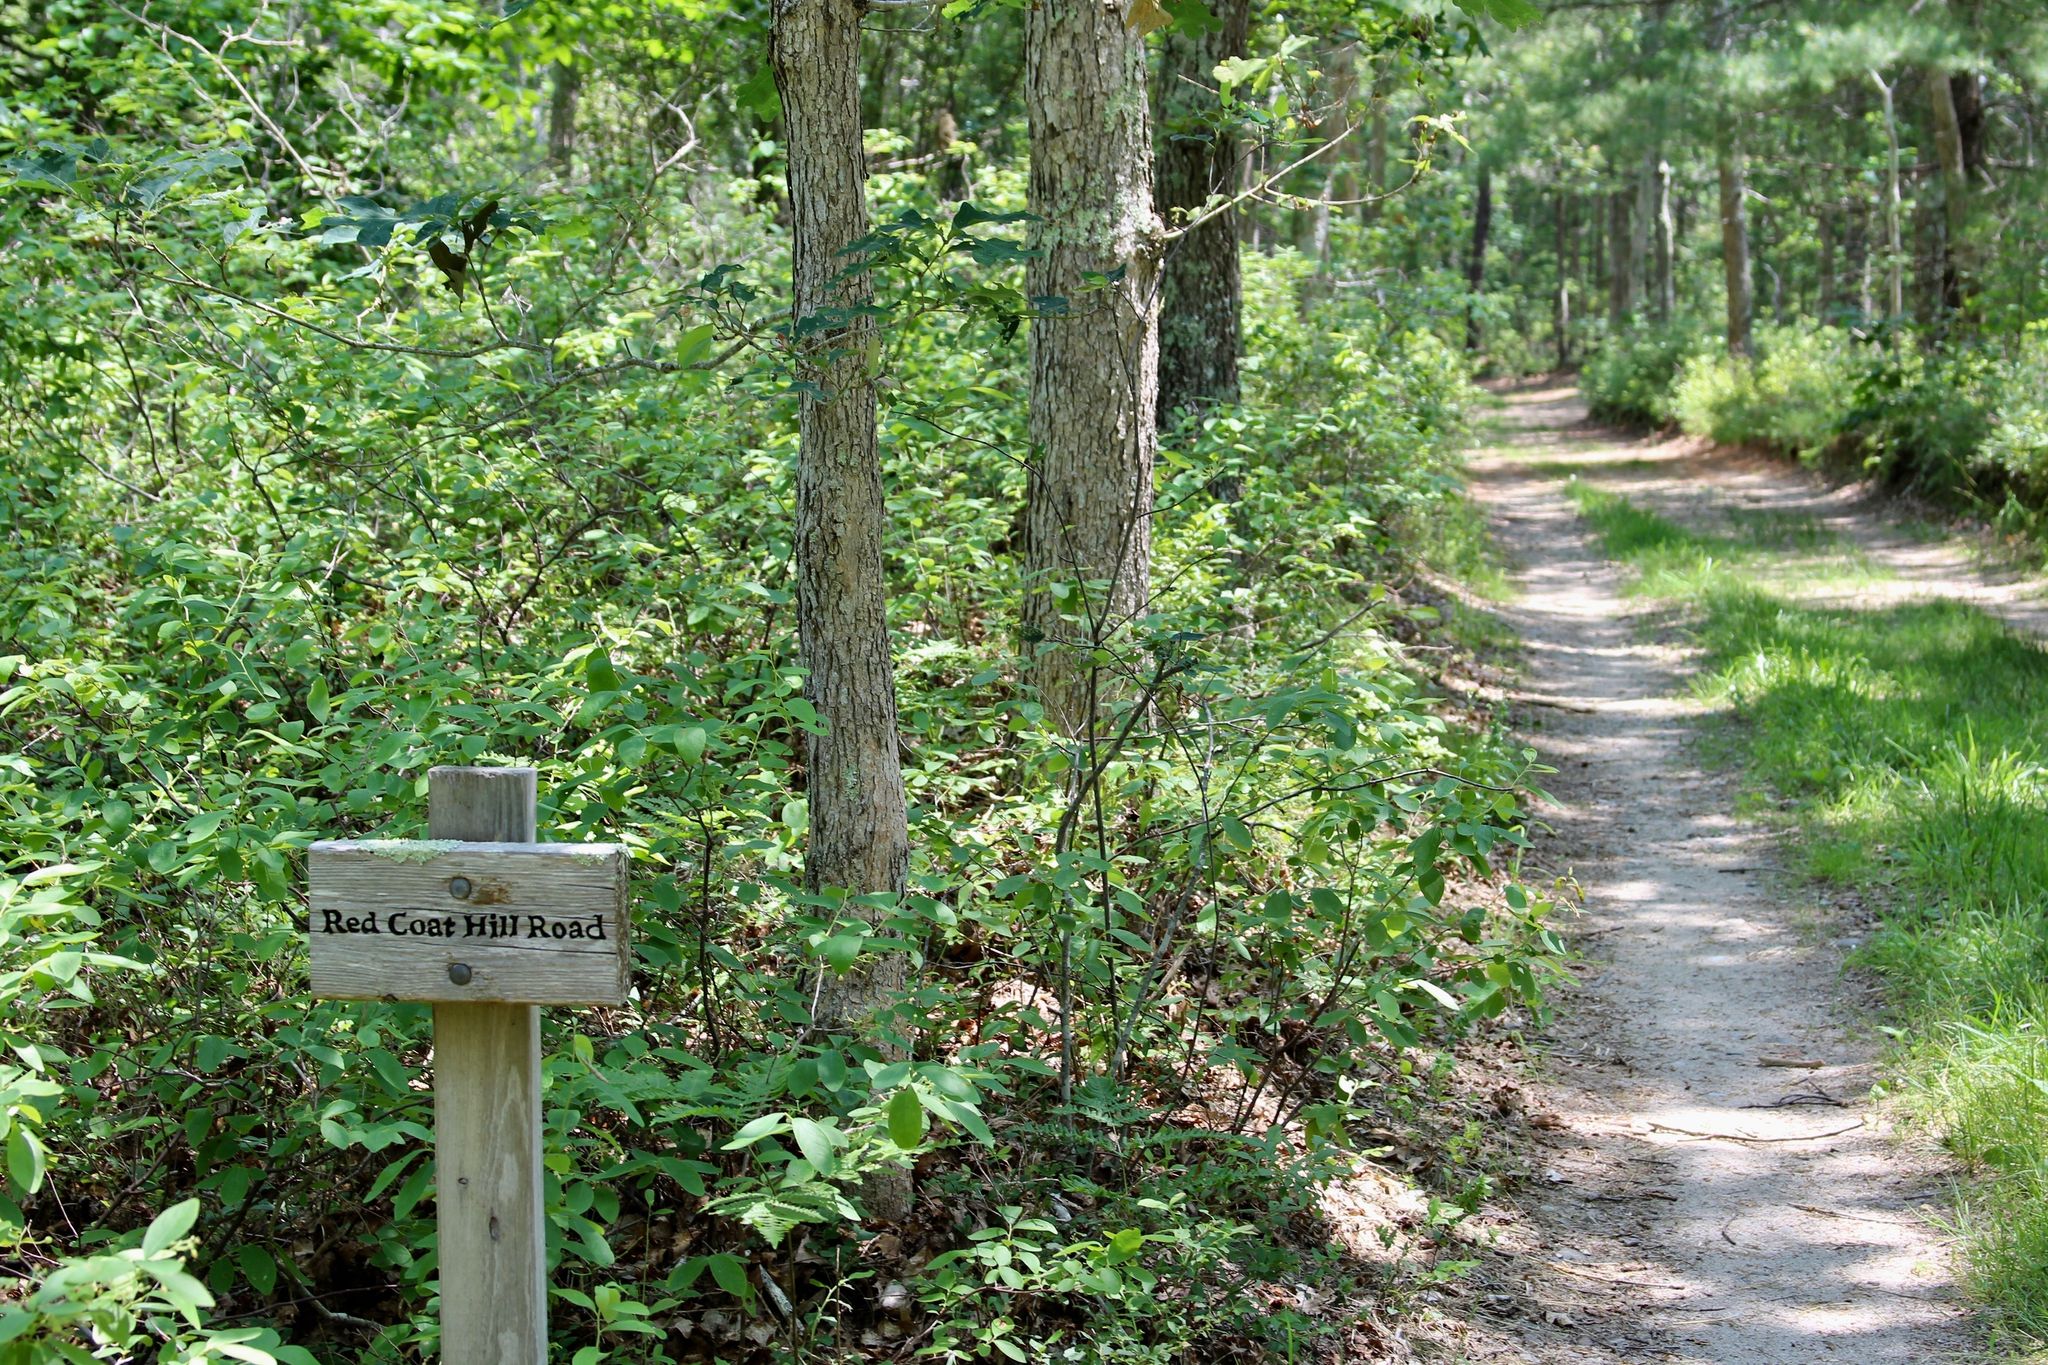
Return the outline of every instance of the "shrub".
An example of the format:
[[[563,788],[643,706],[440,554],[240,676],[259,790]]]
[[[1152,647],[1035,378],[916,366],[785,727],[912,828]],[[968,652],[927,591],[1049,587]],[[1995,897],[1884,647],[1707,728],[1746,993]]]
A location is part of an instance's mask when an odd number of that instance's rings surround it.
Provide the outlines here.
[[[1772,328],[1758,333],[1758,357],[1752,361],[1715,353],[1694,353],[1685,363],[1674,392],[1673,405],[1678,421],[1687,432],[1728,443],[1759,446],[1804,459],[1815,458],[1833,443],[1856,390],[1860,362],[1845,333],[1835,328],[1811,329]]]
[[[1677,420],[1673,394],[1681,370],[1690,358],[1703,352],[1706,346],[1697,327],[1683,324],[1658,329],[1626,333],[1610,338],[1586,363],[1581,375],[1581,386],[1595,418],[1637,425],[1668,426]]]

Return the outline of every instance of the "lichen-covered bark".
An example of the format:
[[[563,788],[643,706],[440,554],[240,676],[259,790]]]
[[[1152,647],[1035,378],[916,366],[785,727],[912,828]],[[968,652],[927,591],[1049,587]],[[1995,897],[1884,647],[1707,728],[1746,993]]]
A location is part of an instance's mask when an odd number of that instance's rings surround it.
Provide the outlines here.
[[[1025,85],[1031,155],[1029,194],[1036,254],[1026,271],[1030,295],[1065,299],[1064,311],[1035,320],[1031,328],[1029,426],[1032,450],[1025,528],[1027,582],[1022,624],[1034,681],[1055,723],[1076,734],[1092,721],[1084,654],[1069,646],[1107,639],[1119,625],[1143,613],[1148,600],[1158,380],[1158,223],[1152,199],[1152,142],[1143,35],[1127,22],[1130,0],[1039,0],[1027,13]],[[1115,277],[1108,285],[1088,288],[1085,273]],[[1054,599],[1055,584],[1072,590],[1063,601]]]
[[[1162,261],[1158,414],[1161,425],[1170,424],[1177,411],[1233,403],[1239,398],[1242,292],[1236,212],[1226,212],[1211,218],[1171,244]],[[1212,71],[1219,62],[1243,53],[1248,27],[1248,0],[1227,0],[1215,8],[1222,27],[1202,34],[1189,34],[1176,25],[1162,39],[1159,72],[1156,207],[1167,228],[1177,227],[1215,195],[1236,192],[1238,149],[1235,137],[1212,126],[1217,102]]]
[[[843,249],[868,231],[859,95],[859,6],[851,0],[777,0],[773,36],[774,72],[783,103],[786,130],[798,361],[802,376],[820,391],[801,398],[794,554],[800,652],[806,668],[805,694],[823,723],[823,732],[806,735],[809,822],[804,879],[811,890],[838,888],[853,894],[903,891],[908,859],[906,805],[898,758],[898,722],[886,614],[883,539],[886,518],[876,431],[876,397],[870,367],[875,335],[873,319],[846,313],[871,301],[872,285],[864,274],[842,279]],[[825,1027],[850,1026],[890,1000],[903,984],[903,959],[885,956],[870,968],[822,980],[817,1015]]]

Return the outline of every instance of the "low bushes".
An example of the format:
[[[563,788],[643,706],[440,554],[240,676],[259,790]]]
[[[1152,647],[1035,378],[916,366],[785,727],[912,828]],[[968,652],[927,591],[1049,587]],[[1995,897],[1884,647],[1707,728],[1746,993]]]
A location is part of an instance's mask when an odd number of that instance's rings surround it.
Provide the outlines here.
[[[1807,326],[1760,329],[1755,359],[1729,357],[1695,328],[1642,330],[1617,338],[1588,362],[1581,381],[1595,417],[1637,424],[1669,425],[1725,443],[1754,446],[1809,461],[1831,459],[1851,463],[1891,486],[1994,517],[2003,530],[2039,533],[2048,523],[2048,332],[1928,350],[1903,350],[1842,328]]]
[[[1666,426],[1677,420],[1674,389],[1687,362],[1706,348],[1700,330],[1690,325],[1629,332],[1613,338],[1586,362],[1580,381],[1595,418],[1635,425]]]

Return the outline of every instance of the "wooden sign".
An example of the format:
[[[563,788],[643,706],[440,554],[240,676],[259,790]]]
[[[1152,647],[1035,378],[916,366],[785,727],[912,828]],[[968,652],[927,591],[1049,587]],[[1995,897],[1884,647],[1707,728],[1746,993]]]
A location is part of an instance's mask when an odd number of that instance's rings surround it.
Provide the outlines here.
[[[429,841],[316,842],[308,854],[312,993],[326,998],[432,1002],[434,1006],[433,1079],[442,1365],[546,1365],[548,1352],[539,1006],[623,1002],[628,984],[627,854],[623,846],[536,843],[537,775],[533,768],[436,767],[429,772]]]
[[[315,842],[308,851],[311,988],[315,997],[449,1003],[618,1004],[626,998],[629,966],[625,847],[619,845],[377,840]]]

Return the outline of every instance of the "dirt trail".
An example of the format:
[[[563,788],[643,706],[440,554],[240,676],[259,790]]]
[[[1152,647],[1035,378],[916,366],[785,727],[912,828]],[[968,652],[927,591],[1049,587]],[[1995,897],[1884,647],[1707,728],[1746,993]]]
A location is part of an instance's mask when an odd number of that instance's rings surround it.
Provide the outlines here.
[[[1503,612],[1527,643],[1520,707],[1546,760],[1556,765],[1553,860],[1585,889],[1583,987],[1563,998],[1545,1088],[1529,1106],[1539,1117],[1541,1195],[1506,1236],[1495,1329],[1475,1329],[1458,1347],[1464,1360],[1785,1365],[1983,1360],[1952,1282],[1944,1239],[1928,1222],[1941,1200],[1941,1165],[1891,1138],[1868,1102],[1877,1042],[1839,966],[1847,946],[1810,897],[1778,875],[1768,833],[1735,816],[1732,783],[1697,763],[1682,655],[1643,640],[1636,608],[1620,596],[1621,570],[1604,560],[1564,494],[1558,462],[1604,461],[1672,503],[1762,505],[1810,500],[1871,554],[1922,556],[1913,581],[2025,615],[2033,608],[2016,586],[1958,587],[1965,561],[1911,541],[1797,473],[1686,453],[1591,426],[1569,388],[1508,394],[1509,442],[1473,461],[1474,488],[1518,566],[1519,599]],[[1821,1070],[1763,1068],[1762,1058],[1825,1061]]]

